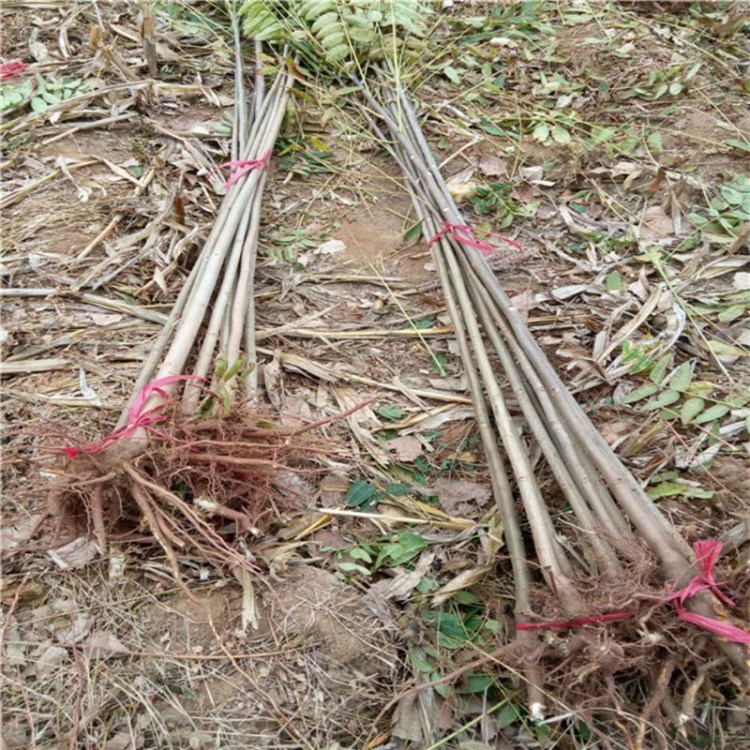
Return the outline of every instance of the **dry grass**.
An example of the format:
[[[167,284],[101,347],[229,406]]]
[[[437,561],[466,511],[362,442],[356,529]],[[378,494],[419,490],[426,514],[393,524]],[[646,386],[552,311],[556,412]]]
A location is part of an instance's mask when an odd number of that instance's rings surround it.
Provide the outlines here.
[[[233,95],[231,47],[213,6],[171,1],[156,13],[157,79],[151,82],[135,5],[28,1],[4,4],[3,59],[21,57],[48,80],[82,78],[86,91],[43,115],[26,108],[5,114],[3,129],[3,286],[99,294],[121,305],[108,311],[76,295],[3,297],[2,355],[16,367],[62,358],[61,370],[3,375],[4,525],[3,545],[3,742],[13,748],[280,747],[391,747],[411,731],[430,749],[494,746],[739,748],[748,743],[746,711],[730,677],[710,660],[704,636],[675,620],[667,606],[648,609],[636,637],[625,637],[617,624],[545,636],[543,655],[553,667],[548,699],[558,715],[536,726],[523,707],[523,669],[529,657],[507,646],[512,603],[502,526],[489,504],[475,503],[456,524],[432,492],[437,478],[488,483],[445,310],[424,246],[400,240],[413,221],[396,169],[336,97],[308,82],[283,133],[285,155],[328,149],[329,172],[302,178],[273,157],[257,279],[258,328],[267,332],[259,372],[272,405],[273,425],[259,425],[273,471],[238,468],[237,457],[257,461],[258,423],[174,423],[173,435],[184,443],[156,445],[105,483],[77,486],[84,475],[97,482],[113,468],[85,458],[73,480],[52,449],[110,433],[145,357],[211,226],[220,197],[201,175],[228,155],[226,114]],[[733,407],[716,425],[690,425],[622,398],[649,378],[624,365],[619,336],[660,288],[659,302],[627,338],[654,358],[671,353],[671,368],[689,360],[696,381],[713,383],[706,407],[738,395],[747,386],[747,354],[718,362],[706,341],[748,348],[730,308],[748,306],[739,285],[748,242],[716,242],[684,221],[707,206],[733,171],[747,172],[748,152],[723,144],[750,138],[743,88],[746,33],[724,34],[719,5],[589,4],[543,3],[522,19],[510,3],[501,27],[463,25],[464,7],[447,11],[432,48],[407,73],[424,107],[425,130],[448,176],[468,167],[480,183],[504,182],[500,195],[514,214],[506,233],[520,240],[527,253],[524,263],[495,269],[551,360],[644,486],[684,481],[715,496],[671,495],[659,503],[688,540],[717,536],[747,516],[744,406]],[[90,496],[100,486],[107,552],[80,569],[62,571],[46,552],[72,536],[94,531]],[[339,508],[353,479],[363,478],[379,489],[406,483],[411,494],[384,498],[380,514],[308,513]],[[373,559],[407,532],[426,540],[426,548],[407,562],[351,573],[352,550],[368,550]],[[133,502],[134,481],[174,533],[191,540],[169,560]],[[638,235],[647,209],[659,207],[684,228],[650,241],[661,250],[657,264]],[[630,585],[619,590],[617,605],[661,592],[636,552]],[[530,135],[541,121],[575,113],[570,144],[540,143]],[[741,602],[748,554],[742,546],[723,560],[721,579]],[[334,417],[348,399],[358,403],[376,401],[320,433],[286,445],[296,428]],[[51,485],[58,487],[66,517],[77,522],[61,536],[52,523],[37,526]],[[372,601],[372,584],[398,582],[420,564],[423,573],[401,600]],[[695,61],[703,66],[678,97],[653,98],[665,75],[681,79]],[[459,642],[446,639],[446,616],[492,623]],[[439,605],[433,592],[459,575],[493,570]],[[194,507],[198,496],[243,515],[245,529]],[[419,458],[406,462],[389,442],[395,436],[410,438]],[[585,602],[594,610],[614,604],[608,592],[593,588]],[[488,155],[505,161],[506,175],[485,174],[480,165]],[[706,665],[697,670],[672,648],[676,639]],[[508,216],[495,208],[472,217],[496,226]],[[341,253],[315,252],[331,236],[348,244]],[[556,617],[554,602],[539,592],[538,616]],[[549,491],[548,469],[532,450],[541,487]],[[615,127],[612,140],[596,142],[595,127]],[[319,481],[323,470],[335,477],[336,491]],[[462,77],[459,86],[449,79],[446,63]],[[424,522],[388,521],[386,512]],[[250,562],[249,579],[231,568]],[[712,430],[725,429],[715,451]],[[196,546],[192,525],[206,532]]]

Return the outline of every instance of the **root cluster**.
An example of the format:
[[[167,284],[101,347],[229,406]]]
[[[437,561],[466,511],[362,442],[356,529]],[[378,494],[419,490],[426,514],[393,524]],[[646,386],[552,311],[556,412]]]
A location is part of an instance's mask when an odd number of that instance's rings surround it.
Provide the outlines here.
[[[194,556],[218,566],[250,566],[250,558],[238,547],[238,540],[258,537],[284,512],[303,505],[308,499],[299,493],[306,479],[325,469],[322,459],[336,450],[307,436],[308,429],[277,428],[269,419],[255,418],[194,421],[175,416],[160,429],[170,435],[170,440],[155,442],[134,457],[126,454],[126,446],[115,445],[103,453],[84,455],[71,462],[70,478],[57,488],[51,499],[52,513],[77,532],[94,533],[103,553],[112,542],[157,541],[164,551],[177,581],[181,581],[177,556]]]

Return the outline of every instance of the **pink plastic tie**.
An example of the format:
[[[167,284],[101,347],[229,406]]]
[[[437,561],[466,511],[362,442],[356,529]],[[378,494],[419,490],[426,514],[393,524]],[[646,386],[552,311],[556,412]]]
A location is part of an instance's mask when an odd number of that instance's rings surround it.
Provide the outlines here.
[[[230,172],[230,176],[226,183],[226,188],[229,189],[235,185],[239,179],[250,172],[255,169],[264,169],[268,167],[268,163],[271,153],[271,149],[268,149],[259,159],[251,160],[240,160],[228,161],[218,165],[217,169],[229,168]]]
[[[442,228],[428,241],[428,247],[430,247],[442,237],[449,235],[458,242],[467,247],[472,247],[481,251],[484,257],[490,257],[497,249],[495,246],[485,240],[476,238],[474,229],[468,225],[454,224],[446,221],[442,223]],[[514,248],[518,252],[519,257],[524,253],[522,246],[515,241],[505,236],[485,230],[481,230],[484,235],[488,237],[495,237]]]
[[[701,591],[708,590],[723,603],[729,607],[736,607],[735,602],[721,591],[715,577],[714,568],[719,558],[723,544],[718,541],[708,541],[696,542],[693,547],[699,572],[685,587],[668,595],[664,601],[674,605],[679,619],[720,636],[734,643],[750,645],[750,632],[713,618],[689,612],[684,606],[687,601]],[[632,612],[620,612],[593,616],[588,616],[566,621],[553,621],[545,623],[536,623],[520,622],[515,626],[519,630],[566,629],[591,624],[625,619],[634,616]]]
[[[750,645],[750,632],[716,619],[687,611],[683,606],[687,601],[701,591],[710,590],[713,595],[728,607],[732,608],[736,606],[735,602],[721,591],[714,575],[714,568],[719,558],[723,546],[722,542],[711,540],[695,542],[693,547],[699,572],[684,588],[669,595],[666,600],[672,602],[680,619],[693,625],[721,636],[734,643]]]
[[[100,453],[112,445],[134,433],[137,429],[143,429],[163,439],[169,439],[168,435],[153,426],[166,419],[165,411],[172,401],[171,396],[163,389],[167,386],[179,381],[203,379],[192,375],[176,375],[165,377],[149,382],[139,393],[129,410],[127,424],[104,437],[82,446],[66,446],[60,450],[71,460],[81,455]],[[160,404],[144,412],[145,406],[150,397],[154,393],[158,394],[162,400]]]
[[[25,63],[20,60],[15,60],[6,63],[0,64],[0,81],[4,81],[23,73],[27,67],[26,63]]]

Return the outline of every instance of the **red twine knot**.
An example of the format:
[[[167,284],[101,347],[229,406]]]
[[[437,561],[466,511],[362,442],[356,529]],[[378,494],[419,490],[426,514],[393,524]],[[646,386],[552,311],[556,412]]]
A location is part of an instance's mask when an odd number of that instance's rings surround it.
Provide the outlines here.
[[[4,81],[23,73],[28,65],[20,60],[15,60],[6,63],[0,64],[0,81]]]
[[[253,160],[240,160],[228,161],[218,165],[216,169],[229,168],[230,172],[230,176],[226,183],[226,188],[229,189],[235,185],[239,180],[242,177],[255,169],[264,169],[268,167],[268,163],[271,153],[271,149],[268,149],[260,158]],[[212,170],[211,174],[216,170]]]
[[[677,612],[678,618],[697,627],[704,629],[737,644],[750,645],[750,632],[716,619],[687,611],[684,607],[684,603],[701,591],[710,590],[713,595],[728,607],[736,607],[735,602],[721,591],[714,575],[714,568],[720,555],[723,543],[709,540],[695,543],[693,547],[699,572],[685,587],[668,595],[664,601],[672,602]],[[593,616],[588,616],[566,621],[554,621],[543,623],[518,622],[516,626],[518,630],[563,629],[578,627],[589,624],[619,620],[634,616],[633,612],[620,612]]]
[[[474,229],[468,225],[458,224],[454,224],[445,220],[441,226],[442,228],[428,241],[428,248],[430,247],[441,238],[448,235],[466,247],[472,247],[481,251],[484,257],[490,257],[497,249],[495,246],[483,239],[477,239]],[[520,257],[524,252],[522,246],[515,241],[505,236],[492,232],[484,230],[476,230],[481,232],[488,237],[495,237],[514,248]]]
[[[628,611],[610,613],[592,616],[588,616],[566,621],[554,621],[543,623],[520,622],[516,624],[516,630],[523,630],[556,629],[567,629],[595,623],[615,621],[633,617],[633,613]]]
[[[91,454],[100,453],[110,446],[127,437],[141,428],[167,441],[170,437],[162,431],[158,430],[153,426],[166,419],[165,411],[171,403],[172,399],[163,388],[176,382],[195,379],[202,380],[196,376],[190,375],[175,375],[161,378],[148,383],[139,393],[129,410],[127,424],[102,438],[82,446],[67,446],[60,449],[69,459],[73,459],[83,454]],[[161,398],[161,403],[145,412],[144,408],[152,393],[158,394]]]

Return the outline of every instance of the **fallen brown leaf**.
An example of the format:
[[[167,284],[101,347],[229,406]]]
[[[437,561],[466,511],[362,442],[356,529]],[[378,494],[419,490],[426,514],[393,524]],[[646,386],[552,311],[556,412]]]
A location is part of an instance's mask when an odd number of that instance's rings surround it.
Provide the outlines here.
[[[438,497],[441,508],[451,515],[461,517],[469,517],[480,506],[487,502],[491,496],[491,491],[489,487],[478,483],[458,480],[440,479],[435,484],[433,488]]]
[[[483,156],[478,165],[480,171],[486,176],[499,177],[507,177],[508,173],[506,161],[492,154],[487,155]]]
[[[658,239],[670,236],[674,233],[674,224],[672,218],[668,216],[662,207],[658,206],[650,206],[645,212],[640,227],[641,237],[645,239]]]
[[[413,461],[421,455],[423,450],[421,442],[418,438],[411,436],[404,436],[388,441],[387,446],[396,453],[398,460],[409,463]]]

